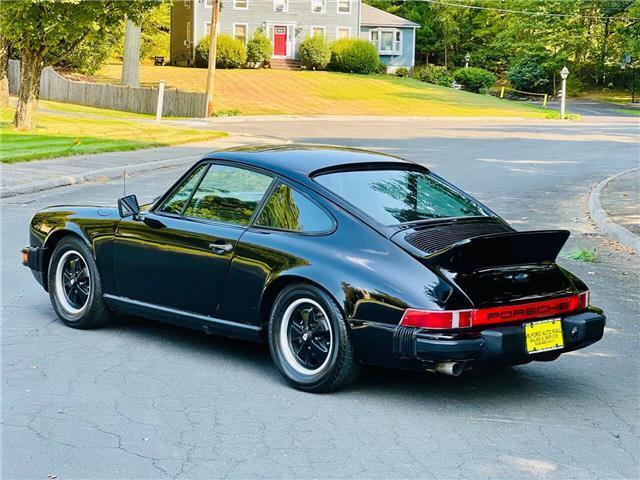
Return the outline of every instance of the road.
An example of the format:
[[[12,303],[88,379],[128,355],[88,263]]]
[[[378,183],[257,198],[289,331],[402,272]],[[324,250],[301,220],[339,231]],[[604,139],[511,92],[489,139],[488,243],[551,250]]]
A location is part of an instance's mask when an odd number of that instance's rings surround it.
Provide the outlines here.
[[[560,263],[582,277],[591,287],[593,303],[605,309],[609,320],[604,339],[590,348],[569,354],[552,363],[537,363],[497,372],[451,377],[369,368],[352,388],[331,395],[310,395],[288,388],[275,370],[264,347],[127,317],[99,331],[76,331],[57,321],[46,295],[19,261],[19,250],[27,241],[27,224],[34,211],[46,205],[69,203],[113,203],[123,190],[120,182],[82,184],[2,201],[2,478],[110,478],[114,479],[181,478],[455,478],[562,479],[639,478],[639,258],[598,234],[587,217],[585,196],[591,186],[609,175],[639,164],[638,124],[624,119],[605,122],[445,121],[316,122],[224,124],[226,130],[283,137],[288,140],[365,147],[396,154],[424,163],[478,197],[520,229],[567,228],[573,232],[568,247],[596,248],[600,263],[592,264],[561,258]],[[181,172],[174,168],[130,177],[127,189],[147,201],[168,187]]]

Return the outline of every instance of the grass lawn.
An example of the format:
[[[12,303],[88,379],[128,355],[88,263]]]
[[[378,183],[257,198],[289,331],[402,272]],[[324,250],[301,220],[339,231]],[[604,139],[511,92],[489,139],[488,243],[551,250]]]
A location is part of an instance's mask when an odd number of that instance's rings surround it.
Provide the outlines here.
[[[629,114],[633,115],[640,116],[640,109],[634,108],[630,108],[628,109],[614,109],[614,111],[621,113]]]
[[[4,108],[0,115],[0,163],[10,163],[72,155],[137,149],[158,146],[164,146],[213,139],[227,135],[222,132],[190,129],[109,118],[104,119],[58,115],[50,113],[38,112],[37,129],[30,131],[17,131],[11,125],[13,110]],[[104,111],[107,117],[113,111],[91,108],[97,115]],[[84,109],[89,107],[69,106]]]
[[[242,69],[238,70],[216,70],[215,110],[236,110],[245,115],[283,114],[314,115],[390,115],[443,116],[476,116],[553,117],[555,112],[486,95],[479,95],[437,86],[411,79],[387,75],[359,75],[328,72],[293,71],[261,69]],[[164,66],[159,67],[141,65],[140,78],[143,84],[156,84],[161,80],[167,81],[167,86],[192,91],[204,91],[206,87],[206,69]],[[95,77],[96,81],[117,82],[121,73],[121,65],[111,64],[102,68]]]

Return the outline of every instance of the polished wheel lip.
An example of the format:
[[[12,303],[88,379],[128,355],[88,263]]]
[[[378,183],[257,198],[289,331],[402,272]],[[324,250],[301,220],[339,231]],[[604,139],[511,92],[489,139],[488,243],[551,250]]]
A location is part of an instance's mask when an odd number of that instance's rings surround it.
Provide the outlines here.
[[[92,285],[90,272],[87,263],[82,254],[75,250],[67,250],[60,258],[57,263],[55,275],[55,294],[59,305],[65,313],[76,316],[83,312],[88,306]],[[80,269],[71,265],[72,260],[80,261],[82,265]],[[80,305],[77,300],[78,289],[81,297],[85,299]],[[80,285],[85,287],[83,290]]]
[[[330,320],[323,307],[317,302],[308,298],[299,298],[290,304],[284,312],[280,325],[278,339],[280,349],[287,364],[297,372],[304,375],[316,375],[324,370],[330,361],[333,344],[333,332]],[[319,310],[325,320],[327,329],[329,333],[329,339],[328,352],[324,360],[321,365],[314,369],[309,369],[302,365],[296,355],[292,350],[290,338],[290,329],[294,311],[302,304],[306,304]]]

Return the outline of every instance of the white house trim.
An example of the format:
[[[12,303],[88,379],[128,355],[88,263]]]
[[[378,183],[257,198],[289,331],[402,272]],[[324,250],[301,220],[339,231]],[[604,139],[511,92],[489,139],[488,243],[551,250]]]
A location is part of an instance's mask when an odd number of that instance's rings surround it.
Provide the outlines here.
[[[283,26],[287,27],[287,55],[285,56],[273,55],[272,58],[281,59],[291,59],[295,58],[296,45],[295,38],[295,33],[297,25],[295,22],[289,22],[285,21],[281,22],[275,22],[272,21],[268,22],[264,22],[266,33],[273,43],[273,26]]]
[[[403,51],[403,33],[401,29],[395,28],[378,28],[369,30],[369,39],[376,47],[380,55],[389,55],[393,56],[398,55],[402,55]],[[393,36],[392,42],[393,50],[381,50],[382,33],[391,33]],[[377,33],[377,41],[373,40],[373,32]]]
[[[339,32],[342,30],[346,30],[347,32],[347,37],[345,38],[351,38],[351,27],[337,26],[336,29],[336,39],[340,39]]]
[[[342,15],[349,15],[352,13],[353,5],[352,6],[353,0],[337,0],[336,5],[336,10],[337,14]],[[341,12],[340,9],[340,5],[341,1],[347,1],[349,6],[349,11],[347,12]]]
[[[273,0],[273,11],[275,12],[284,13],[288,13],[289,9],[289,0]],[[278,9],[279,5],[280,5],[283,4],[285,8],[281,9]]]
[[[326,13],[326,10],[327,0],[310,0],[310,10],[312,14],[322,14]],[[320,11],[315,11],[314,8],[314,3],[320,3],[322,7]]]
[[[241,25],[245,27],[245,35],[244,42],[245,46],[247,45],[248,41],[249,34],[249,30],[248,23],[240,22],[236,22],[238,23],[233,23],[232,28],[232,35],[235,39],[236,35],[236,26]]]
[[[326,37],[327,33],[326,30],[326,26],[316,25],[312,25],[309,30],[310,34],[310,36],[314,36],[314,30],[320,30],[322,31],[322,35]]]
[[[248,10],[249,8],[249,0],[244,0],[246,6],[244,7],[238,7],[235,3],[239,0],[232,0],[233,4],[233,10]]]

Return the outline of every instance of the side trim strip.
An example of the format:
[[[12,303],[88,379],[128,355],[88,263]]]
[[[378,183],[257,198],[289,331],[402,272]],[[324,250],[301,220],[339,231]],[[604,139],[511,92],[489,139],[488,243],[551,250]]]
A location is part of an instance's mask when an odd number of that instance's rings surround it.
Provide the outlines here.
[[[147,318],[203,331],[208,334],[215,334],[235,338],[250,340],[262,343],[261,330],[258,326],[234,322],[196,313],[136,300],[129,298],[104,293],[103,297],[106,303],[118,311]]]

